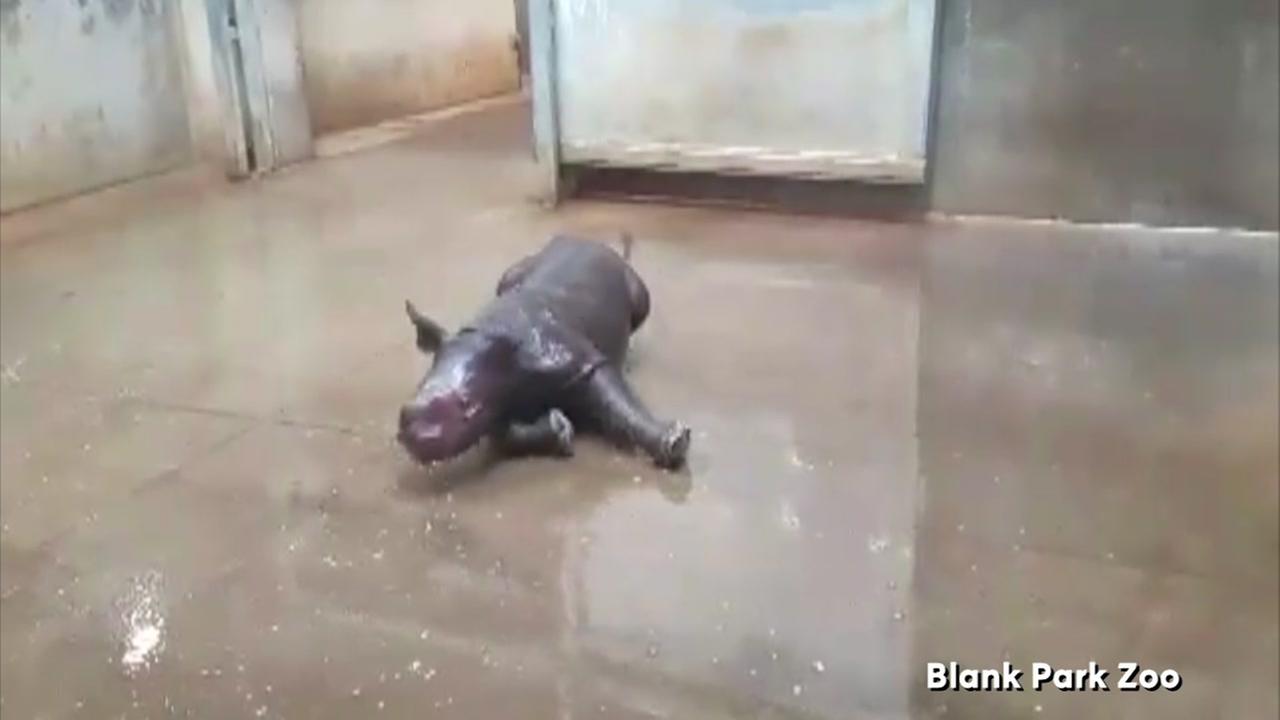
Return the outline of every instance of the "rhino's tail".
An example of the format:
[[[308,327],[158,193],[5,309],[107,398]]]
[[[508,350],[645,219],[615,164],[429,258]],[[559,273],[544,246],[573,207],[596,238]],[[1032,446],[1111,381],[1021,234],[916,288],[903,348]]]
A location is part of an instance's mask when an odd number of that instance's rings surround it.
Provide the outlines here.
[[[634,240],[632,234],[628,231],[621,231],[620,240],[622,248],[622,256],[626,261],[630,262]]]

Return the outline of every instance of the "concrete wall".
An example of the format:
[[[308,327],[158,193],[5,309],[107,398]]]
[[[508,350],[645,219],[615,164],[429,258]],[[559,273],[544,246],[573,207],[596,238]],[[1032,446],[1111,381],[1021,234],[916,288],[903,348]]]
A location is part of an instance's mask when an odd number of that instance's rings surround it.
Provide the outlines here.
[[[179,166],[192,158],[191,134],[186,111],[176,4],[159,0],[0,0],[0,197],[0,210],[7,210]]]
[[[519,89],[519,78],[515,45],[515,8],[513,0],[296,0],[305,88],[313,126],[318,133],[350,128]]]
[[[933,205],[942,211],[1164,224],[1277,228],[1278,154],[1277,2],[1273,0],[956,0],[945,3],[935,135]]]

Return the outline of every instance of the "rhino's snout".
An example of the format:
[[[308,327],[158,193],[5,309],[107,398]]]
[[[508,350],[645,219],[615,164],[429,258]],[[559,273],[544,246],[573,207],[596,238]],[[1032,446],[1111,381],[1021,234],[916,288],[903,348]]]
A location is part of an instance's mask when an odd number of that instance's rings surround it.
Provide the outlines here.
[[[408,435],[415,422],[415,418],[422,415],[421,409],[411,405],[406,405],[400,408],[399,419],[399,433],[401,437]]]
[[[414,397],[400,409],[398,438],[401,445],[421,463],[430,463],[449,459],[466,451],[485,435],[506,407],[516,368],[516,343],[499,336],[492,336],[464,330],[451,337],[437,349],[431,368],[419,384]]]
[[[441,461],[462,453],[478,440],[482,434],[484,421],[478,409],[449,396],[436,397],[426,403],[413,403],[403,406],[400,411],[398,441],[418,462],[427,463]]]

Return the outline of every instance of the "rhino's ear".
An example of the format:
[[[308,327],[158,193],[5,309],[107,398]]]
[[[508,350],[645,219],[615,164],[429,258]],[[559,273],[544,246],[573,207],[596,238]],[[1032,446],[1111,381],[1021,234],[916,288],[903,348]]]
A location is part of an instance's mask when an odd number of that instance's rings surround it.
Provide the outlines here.
[[[447,333],[442,327],[418,311],[411,301],[406,300],[405,305],[406,312],[416,331],[416,344],[423,353],[435,353],[445,340]]]

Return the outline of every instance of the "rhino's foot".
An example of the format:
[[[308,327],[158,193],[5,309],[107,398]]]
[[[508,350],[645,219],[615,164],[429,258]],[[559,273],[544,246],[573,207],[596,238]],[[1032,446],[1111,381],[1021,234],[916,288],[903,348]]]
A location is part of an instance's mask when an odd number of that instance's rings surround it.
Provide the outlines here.
[[[542,455],[568,457],[573,455],[574,426],[567,416],[558,409],[553,409],[532,423],[510,423],[494,434],[499,448],[505,454],[513,456],[530,455]]]
[[[574,453],[573,444],[575,433],[573,424],[565,414],[558,409],[552,409],[549,414],[547,421],[554,437],[553,446],[555,454],[564,457],[571,457]]]
[[[681,423],[664,423],[656,419],[634,393],[616,366],[605,365],[599,368],[591,375],[576,399],[586,416],[601,429],[606,436],[617,444],[641,449],[661,468],[676,470],[685,462],[691,439],[690,429]]]
[[[678,421],[670,425],[663,434],[658,444],[657,450],[654,454],[654,462],[661,467],[668,469],[679,469],[686,461],[691,441],[691,429]]]

